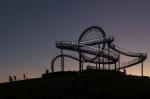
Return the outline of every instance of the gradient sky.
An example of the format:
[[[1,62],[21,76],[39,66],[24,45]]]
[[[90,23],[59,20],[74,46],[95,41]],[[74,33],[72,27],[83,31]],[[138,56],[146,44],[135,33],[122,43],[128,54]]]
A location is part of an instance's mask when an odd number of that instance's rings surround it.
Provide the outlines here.
[[[45,69],[50,69],[50,62],[52,58],[59,50],[55,48],[55,41],[60,40],[77,40],[83,30],[90,26],[95,25],[102,27],[106,33],[115,37],[115,44],[125,49],[138,52],[148,52],[148,59],[144,63],[144,75],[150,75],[150,65],[149,61],[150,45],[150,0],[0,0],[0,82],[8,81],[8,76],[11,75],[11,76],[15,75],[20,79],[25,72],[29,78],[36,77],[40,77],[43,72],[45,72]],[[140,65],[130,68],[126,71],[130,74],[140,74]]]

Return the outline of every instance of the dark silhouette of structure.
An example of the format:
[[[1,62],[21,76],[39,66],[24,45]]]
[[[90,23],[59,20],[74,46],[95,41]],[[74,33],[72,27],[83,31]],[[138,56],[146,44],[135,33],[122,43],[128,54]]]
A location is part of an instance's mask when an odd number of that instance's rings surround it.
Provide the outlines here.
[[[51,69],[53,73],[54,71],[54,64],[56,59],[61,58],[61,71],[64,71],[64,57],[68,57],[76,60],[79,61],[79,69],[80,73],[84,68],[83,67],[84,63],[92,63],[96,65],[94,66],[87,66],[88,69],[99,69],[118,70],[125,69],[127,68],[135,65],[141,63],[141,74],[143,77],[143,63],[146,59],[147,58],[147,54],[145,53],[141,53],[131,52],[123,49],[113,44],[114,38],[113,36],[107,36],[102,28],[101,28],[97,26],[91,26],[83,31],[78,40],[79,41],[57,41],[56,43],[56,47],[62,51],[54,57],[51,62]],[[120,55],[127,56],[125,57],[130,57],[134,58],[134,59],[130,61],[124,62],[121,61]],[[75,55],[64,52],[64,50],[68,50],[78,52],[78,55],[75,56]]]

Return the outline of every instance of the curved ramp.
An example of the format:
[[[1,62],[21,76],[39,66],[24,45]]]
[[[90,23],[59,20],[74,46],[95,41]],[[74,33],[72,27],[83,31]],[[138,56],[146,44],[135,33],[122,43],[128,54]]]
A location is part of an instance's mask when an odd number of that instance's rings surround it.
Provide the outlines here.
[[[90,63],[99,64],[100,67],[100,64],[106,65],[115,64],[115,70],[118,70],[127,68],[133,66],[137,64],[142,63],[147,59],[147,54],[145,53],[140,53],[132,52],[128,51],[116,46],[117,45],[113,44],[114,38],[113,36],[106,36],[106,35],[103,29],[97,26],[92,26],[83,31],[83,32],[79,38],[79,40],[77,41],[58,41],[56,42],[56,46],[58,49],[65,50],[73,51],[78,52],[78,55],[69,54],[63,51],[55,56],[52,60],[51,63],[51,68],[53,73],[54,71],[54,64],[56,59],[60,57],[68,57],[76,60],[80,62],[79,63],[89,62]],[[126,62],[120,63],[120,55],[122,55],[128,57],[132,57],[135,59]],[[91,37],[93,38],[85,38],[89,35],[93,35],[94,33],[97,34],[97,35],[94,39],[92,36],[88,36]],[[93,34],[91,33],[93,30],[94,32]]]

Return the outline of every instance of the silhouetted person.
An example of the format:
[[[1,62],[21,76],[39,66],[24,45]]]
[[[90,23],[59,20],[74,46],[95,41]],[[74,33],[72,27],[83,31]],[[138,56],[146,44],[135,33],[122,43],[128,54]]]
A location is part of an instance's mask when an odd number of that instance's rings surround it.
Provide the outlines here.
[[[14,81],[18,80],[17,79],[16,76],[12,76],[14,77]]]
[[[9,82],[13,82],[13,80],[12,76],[9,76]]]
[[[126,73],[126,69],[122,69],[125,71],[123,71],[125,75]]]
[[[50,73],[49,72],[48,68],[47,70],[46,68],[46,74]]]
[[[27,79],[26,78],[26,74],[23,74],[23,80]]]

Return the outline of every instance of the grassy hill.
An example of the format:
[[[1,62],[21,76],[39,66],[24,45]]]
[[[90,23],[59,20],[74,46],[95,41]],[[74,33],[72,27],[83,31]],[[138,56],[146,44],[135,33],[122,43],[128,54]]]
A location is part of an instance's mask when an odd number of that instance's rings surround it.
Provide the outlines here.
[[[108,98],[110,99],[119,98],[123,99],[121,98],[141,97],[141,98],[145,96],[150,97],[150,79],[147,77],[141,77],[129,75],[125,75],[125,74],[118,71],[101,71],[92,70],[88,71],[85,71],[80,73],[78,72],[61,72],[46,74],[44,74],[42,78],[33,79],[22,81],[18,81],[10,83],[4,83],[0,84],[0,99],[100,99],[104,99]]]

